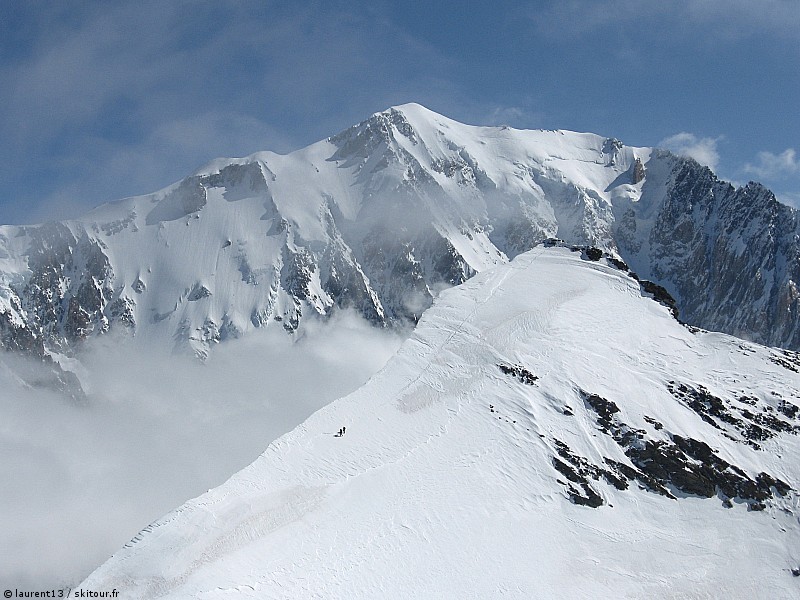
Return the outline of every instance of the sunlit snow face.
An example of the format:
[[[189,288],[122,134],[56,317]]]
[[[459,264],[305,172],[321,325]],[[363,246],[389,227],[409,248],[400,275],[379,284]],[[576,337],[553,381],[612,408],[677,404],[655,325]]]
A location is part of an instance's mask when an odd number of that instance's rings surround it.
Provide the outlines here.
[[[178,356],[152,348],[141,348],[137,340],[108,337],[90,342],[81,359],[87,369],[84,379],[90,390],[86,403],[76,403],[52,391],[25,386],[14,374],[21,359],[5,354],[0,365],[0,410],[4,416],[0,434],[0,523],[4,533],[0,545],[0,580],[20,587],[73,585],[154,519],[185,500],[221,483],[232,473],[252,461],[269,443],[330,401],[355,389],[383,365],[402,340],[395,334],[380,331],[343,312],[327,324],[309,321],[292,337],[281,329],[261,330],[234,343],[218,345],[204,364],[188,356]]]

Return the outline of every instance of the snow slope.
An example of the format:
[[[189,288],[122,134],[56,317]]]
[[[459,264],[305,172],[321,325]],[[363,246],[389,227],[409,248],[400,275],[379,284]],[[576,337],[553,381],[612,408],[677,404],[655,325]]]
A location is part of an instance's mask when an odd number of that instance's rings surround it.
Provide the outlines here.
[[[537,248],[441,294],[395,357],[361,389],[330,404],[272,444],[258,460],[223,484],[152,524],[88,578],[80,590],[120,589],[129,598],[451,598],[798,597],[800,581],[790,570],[800,568],[798,409],[800,386],[796,355],[679,325],[663,305],[643,296],[639,284],[625,273],[566,248]]]

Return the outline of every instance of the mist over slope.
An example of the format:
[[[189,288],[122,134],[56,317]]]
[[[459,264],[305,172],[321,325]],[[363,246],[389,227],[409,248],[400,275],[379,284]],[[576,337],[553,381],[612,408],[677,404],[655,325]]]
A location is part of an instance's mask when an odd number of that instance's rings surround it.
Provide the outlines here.
[[[794,597],[798,592],[800,484],[800,361],[795,354],[680,325],[665,307],[644,295],[638,282],[603,259],[592,263],[582,252],[540,247],[442,294],[386,367],[359,390],[326,406],[272,444],[262,456],[223,485],[182,506],[145,529],[81,585],[81,589],[123,589],[130,598],[324,597],[328,598],[489,597]]]
[[[337,135],[285,156],[263,151],[243,159],[217,159],[188,178],[158,192],[105,205],[76,220],[35,226],[0,228],[0,341],[4,347],[40,355],[67,354],[83,339],[119,327],[206,356],[215,343],[273,323],[292,331],[307,314],[329,314],[337,307],[350,307],[378,326],[416,321],[438,292],[554,237],[578,244],[590,244],[619,255],[643,276],[663,286],[675,297],[685,322],[775,346],[800,349],[796,281],[800,280],[797,215],[758,183],[735,189],[695,162],[657,149],[629,147],[614,138],[564,131],[531,131],[463,125],[412,103],[381,112]]]
[[[397,332],[380,331],[344,311],[326,323],[307,319],[292,338],[282,330],[263,330],[221,348],[204,362],[154,346],[147,341],[113,334],[88,341],[79,355],[81,383],[87,394],[79,401],[49,388],[47,368],[10,353],[0,353],[0,478],[4,483],[0,488],[0,578],[10,589],[33,590],[74,586],[140,529],[184,501],[220,483],[258,456],[271,441],[290,430],[326,403],[361,386],[394,353],[402,339]],[[42,374],[43,386],[31,387],[31,371]]]

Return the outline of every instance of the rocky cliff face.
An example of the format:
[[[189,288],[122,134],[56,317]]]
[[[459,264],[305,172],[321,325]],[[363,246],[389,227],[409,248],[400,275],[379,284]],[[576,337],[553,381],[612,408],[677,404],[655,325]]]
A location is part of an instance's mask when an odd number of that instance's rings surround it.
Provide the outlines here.
[[[67,353],[81,340],[119,326],[136,334],[158,336],[204,356],[215,342],[273,323],[293,331],[307,314],[327,315],[338,307],[352,308],[380,327],[416,321],[440,289],[457,284],[554,236],[571,243],[593,245],[622,258],[638,272],[666,288],[676,298],[683,321],[778,346],[800,349],[797,319],[798,224],[796,214],[757,183],[736,190],[693,161],[590,134],[465,126],[413,104],[379,113],[340,134],[286,156],[265,152],[242,159],[218,160],[183,181],[157,193],[102,206],[76,221],[26,227],[0,227],[0,339],[4,348],[44,355]]]
[[[648,277],[666,286],[677,300],[682,320],[708,329],[721,331],[768,345],[797,349],[800,345],[797,325],[798,295],[796,283],[800,274],[798,255],[798,221],[796,211],[779,203],[771,192],[759,184],[751,183],[739,189],[717,179],[710,170],[692,161],[661,154],[663,182],[654,180],[651,185],[664,190],[662,197],[643,195],[643,202],[618,209],[621,214],[616,230],[620,252],[630,262],[647,273]]]

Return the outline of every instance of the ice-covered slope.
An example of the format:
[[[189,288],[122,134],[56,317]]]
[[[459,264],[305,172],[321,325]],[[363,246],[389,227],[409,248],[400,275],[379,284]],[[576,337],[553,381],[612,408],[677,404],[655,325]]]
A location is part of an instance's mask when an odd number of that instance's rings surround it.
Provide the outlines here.
[[[797,356],[679,325],[663,305],[641,296],[639,284],[623,272],[564,248],[538,248],[442,294],[398,353],[365,387],[317,412],[302,425],[272,444],[256,462],[221,485],[151,525],[79,586],[91,590],[121,589],[130,598],[447,598],[796,597],[800,593],[798,523],[800,377]]]
[[[79,340],[117,325],[205,354],[213,343],[274,322],[293,330],[305,312],[327,314],[336,306],[351,306],[376,324],[416,320],[438,291],[527,250],[548,237],[559,237],[570,243],[591,244],[619,254],[645,276],[665,286],[676,298],[687,322],[790,348],[800,348],[795,281],[800,280],[796,214],[758,185],[735,190],[692,161],[647,148],[634,148],[598,135],[560,131],[531,131],[463,125],[413,103],[383,111],[339,134],[285,156],[264,151],[242,159],[218,159],[181,182],[159,192],[106,205],[74,221],[26,227],[0,227],[0,344],[41,354],[66,352]]]

